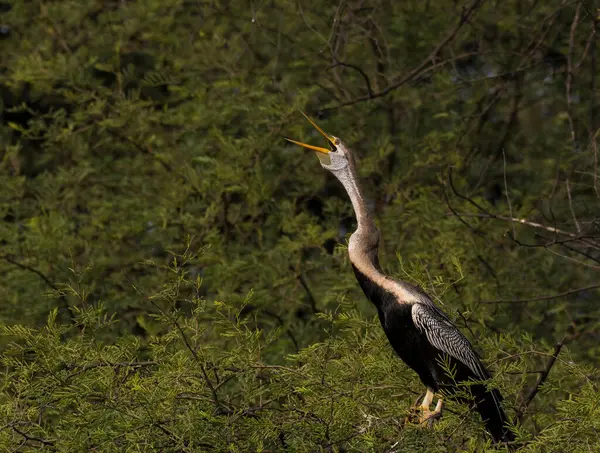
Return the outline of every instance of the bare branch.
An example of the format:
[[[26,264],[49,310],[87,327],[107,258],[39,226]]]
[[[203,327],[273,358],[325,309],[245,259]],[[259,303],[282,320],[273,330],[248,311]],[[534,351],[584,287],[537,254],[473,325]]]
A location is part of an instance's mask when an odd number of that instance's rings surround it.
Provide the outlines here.
[[[370,80],[367,74],[359,67],[355,65],[339,61],[335,61],[337,62],[331,66],[327,69],[332,69],[338,66],[347,67],[353,69],[359,73],[363,78],[365,80],[365,84],[367,88],[368,95],[369,97],[373,97],[373,93]]]
[[[533,400],[546,380],[551,370],[554,365],[559,354],[563,346],[562,340],[555,344],[553,353],[544,370],[540,374],[534,387],[529,393],[521,406],[517,411],[515,418],[518,424],[521,422],[529,405],[530,405]]]
[[[313,314],[319,313],[321,311],[317,308],[316,301],[316,300],[309,287],[305,277],[301,272],[298,277],[299,280],[302,286],[307,294]]]
[[[578,221],[576,217],[572,202],[572,200],[570,186],[568,178],[565,182],[569,204],[572,216],[578,232],[581,233],[581,229]]]
[[[596,140],[597,136],[597,121],[596,119],[597,115],[596,96],[597,88],[596,90],[597,68],[597,49],[596,40],[599,20],[598,19],[598,14],[590,15],[593,19],[592,24],[593,27],[592,31],[590,48],[591,50],[590,75],[590,124],[589,129],[591,132],[596,131],[593,136],[593,145],[595,165],[594,173],[597,175],[597,171],[598,165]],[[598,195],[598,191],[596,182],[597,178],[594,181],[594,186],[596,190],[596,194]]]
[[[157,365],[159,363],[152,361],[143,361],[139,362],[114,362],[94,363],[82,365],[76,364],[69,364],[64,366],[68,370],[77,370],[72,373],[66,377],[67,380],[75,377],[92,369],[104,367],[113,367],[115,370],[119,368],[136,368],[140,367]]]
[[[452,177],[452,172],[453,170],[451,166],[449,169],[449,176],[448,178],[450,186],[454,194],[458,197],[468,202],[478,209],[480,211],[486,214],[491,217],[494,217],[494,215],[490,213],[480,205],[470,198],[458,192],[454,185]]]
[[[506,155],[505,150],[506,149],[502,148],[503,162],[503,175],[505,190],[506,197],[509,209],[510,216],[511,220],[513,218],[513,214],[512,207],[509,194],[508,191],[507,181],[506,168]],[[513,232],[513,237],[516,238],[516,229],[514,223],[516,223],[511,221],[511,224]]]
[[[580,237],[579,235],[563,230],[554,227],[548,226],[521,218],[508,217],[500,215],[493,214],[487,212],[483,214],[479,213],[463,213],[453,212],[452,214],[459,217],[473,217],[486,218],[500,220],[507,220],[515,223],[519,223],[525,225],[535,228],[542,229],[554,233],[567,236],[572,238],[579,239]]]
[[[577,264],[597,270],[600,270],[600,266],[597,266],[589,264],[571,257],[564,255],[553,250],[549,248],[546,248],[549,252],[573,262]]]
[[[465,226],[476,234],[480,236],[485,238],[485,236],[482,231],[474,227],[464,220],[454,209],[450,203],[450,201],[445,189],[444,188],[443,193],[446,203],[452,214],[456,216],[460,222],[464,224]],[[451,175],[449,175],[449,179],[451,179]],[[452,185],[452,182],[449,183]],[[451,170],[450,168],[450,172],[451,174]]]
[[[31,436],[26,433],[25,433],[13,425],[11,423],[10,427],[11,427],[13,431],[20,435],[28,441],[32,441],[40,443],[45,446],[54,446],[55,442],[47,440],[32,436]]]
[[[570,30],[569,47],[567,57],[567,71],[565,83],[567,106],[567,113],[572,142],[574,143],[576,140],[574,125],[572,114],[572,104],[571,93],[573,78],[573,69],[572,65],[575,36],[576,29],[579,21],[581,6],[581,2],[577,6],[574,18]]]
[[[597,137],[600,130],[599,128],[594,135],[592,139],[592,144],[591,142],[593,153],[594,161],[594,165],[593,184],[596,195],[600,198],[600,192],[598,184],[598,178],[599,180],[598,171],[598,154]]]
[[[573,68],[573,72],[577,72],[580,67],[585,60],[589,51],[591,44],[595,38],[595,30],[593,29],[590,33],[589,37],[588,37],[584,51],[580,60]]]
[[[11,264],[21,269],[26,270],[35,274],[39,277],[51,288],[55,291],[59,291],[58,287],[45,275],[37,269],[28,265],[23,264],[6,255],[0,255],[0,259],[2,259]],[[65,296],[61,295],[59,298],[60,303],[62,304],[64,309],[68,312],[71,323],[75,324],[75,314],[72,308],[69,304]]]
[[[426,58],[415,68],[395,82],[379,92],[356,98],[333,107],[323,109],[322,111],[328,111],[352,105],[372,99],[385,96],[396,89],[425,72],[431,69],[430,65],[435,66],[435,60],[438,56],[440,52],[447,44],[453,40],[464,24],[468,22],[471,17],[483,2],[485,0],[474,0],[468,8],[463,8],[458,22],[450,32],[438,44]],[[446,64],[452,60],[448,60],[443,63]]]
[[[542,296],[530,298],[522,299],[504,299],[494,300],[480,301],[481,304],[519,303],[523,303],[550,300],[560,298],[579,293],[585,291],[600,288],[600,284],[598,284],[589,286],[575,289],[552,295]]]

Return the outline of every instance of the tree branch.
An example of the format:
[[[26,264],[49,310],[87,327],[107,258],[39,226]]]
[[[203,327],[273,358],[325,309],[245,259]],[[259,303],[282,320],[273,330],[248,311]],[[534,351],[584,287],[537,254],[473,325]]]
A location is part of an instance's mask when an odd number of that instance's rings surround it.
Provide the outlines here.
[[[419,65],[397,81],[384,89],[376,93],[371,93],[337,105],[329,108],[322,109],[321,112],[337,109],[372,99],[384,96],[408,82],[427,70],[429,70],[428,65],[434,62],[440,52],[449,42],[453,40],[464,24],[468,22],[471,17],[484,0],[474,0],[468,8],[463,8],[458,22],[452,30],[447,35]]]
[[[353,69],[359,73],[364,79],[368,94],[369,98],[373,97],[373,93],[370,80],[367,74],[359,67],[355,65],[339,61],[335,61],[337,62],[331,66],[327,70],[332,69],[338,66],[347,67]]]
[[[565,82],[565,91],[567,106],[567,114],[571,138],[574,145],[576,141],[576,136],[572,112],[572,97],[571,95],[573,79],[573,51],[575,38],[575,34],[578,23],[579,22],[580,12],[582,4],[580,2],[577,6],[574,18],[570,30],[569,45],[567,57],[567,72]]]
[[[55,442],[47,440],[32,436],[29,435],[20,430],[16,427],[14,425],[10,425],[13,431],[20,435],[28,441],[34,441],[40,443],[45,446],[54,446]]]
[[[504,299],[494,300],[480,301],[480,303],[485,304],[515,303],[522,303],[548,300],[560,298],[588,290],[600,288],[600,284],[598,284],[589,286],[575,289],[552,295],[542,296],[532,298],[520,299]]]
[[[485,218],[508,221],[525,225],[535,228],[542,229],[554,233],[570,237],[576,239],[581,238],[577,235],[557,228],[544,225],[536,222],[530,221],[526,219],[510,217],[499,215],[494,214],[484,211],[484,214],[474,213],[464,213],[452,212],[452,214],[458,217],[474,217]]]
[[[530,405],[533,400],[546,380],[551,370],[554,365],[561,350],[563,346],[562,340],[555,344],[553,353],[545,368],[539,375],[536,384],[527,396],[525,400],[521,406],[517,411],[515,418],[518,424],[521,422],[529,405]]]
[[[5,255],[0,255],[0,259],[2,259],[11,264],[23,270],[31,272],[35,274],[39,277],[52,289],[57,292],[59,291],[58,287],[45,275],[37,269],[28,265],[23,264]],[[59,297],[60,304],[61,303],[64,309],[69,313],[69,317],[72,324],[75,324],[75,314],[72,308],[69,304],[64,295]]]

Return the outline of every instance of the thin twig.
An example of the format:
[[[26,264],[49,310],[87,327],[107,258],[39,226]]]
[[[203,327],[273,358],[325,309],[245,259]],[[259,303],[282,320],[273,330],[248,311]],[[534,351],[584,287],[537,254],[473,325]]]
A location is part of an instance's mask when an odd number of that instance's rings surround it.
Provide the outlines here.
[[[453,172],[453,167],[449,167],[449,171],[448,180],[451,188],[454,194],[458,197],[470,203],[480,211],[490,216],[490,217],[494,217],[494,214],[492,214],[480,205],[470,198],[458,192],[458,191],[454,185],[452,174]]]
[[[28,265],[23,264],[5,255],[1,255],[0,259],[3,259],[9,263],[14,265],[20,268],[34,273],[40,277],[44,282],[54,290],[58,292],[58,287],[46,276],[38,270]]]
[[[183,342],[186,347],[191,353],[195,360],[199,365],[205,381],[213,397],[213,401],[218,409],[226,409],[221,403],[215,388],[207,373],[206,369],[197,352],[191,345],[188,338],[183,329],[175,317],[163,310],[152,298],[145,295],[131,280],[127,274],[123,272],[129,282],[136,291],[147,300],[164,316],[169,319],[178,331]]]
[[[567,57],[567,71],[565,85],[567,105],[567,114],[572,142],[575,144],[576,138],[572,113],[572,103],[571,94],[573,78],[573,69],[572,65],[575,34],[579,19],[581,7],[582,3],[578,3],[573,21],[571,25],[569,43],[569,47]]]
[[[486,218],[500,220],[507,220],[515,223],[519,223],[525,225],[535,228],[542,229],[554,233],[566,236],[577,239],[581,237],[576,234],[570,232],[553,227],[548,226],[521,218],[513,218],[505,216],[488,213],[483,214],[477,213],[464,213],[454,212],[451,214],[460,217],[473,217]]]
[[[147,155],[151,156],[159,162],[167,172],[171,173],[178,177],[187,182],[188,178],[183,174],[178,171],[171,165],[157,154],[153,153],[150,147],[145,147],[141,145],[137,142],[125,134],[120,132],[119,130],[113,129],[109,127],[104,127],[104,131],[105,130],[110,134],[126,142],[141,152]],[[197,194],[201,195],[199,190],[195,184],[189,184],[192,190]]]
[[[56,292],[60,292],[59,291],[58,287],[45,275],[37,269],[28,265],[23,264],[5,255],[1,255],[0,258],[11,264],[20,268],[26,270],[35,274],[39,277],[51,288]],[[75,324],[76,320],[75,313],[64,295],[60,295],[58,298],[64,309],[69,313],[69,317],[72,324]]]
[[[68,379],[72,378],[80,374],[92,369],[104,367],[123,368],[131,367],[132,368],[157,365],[158,363],[154,361],[141,361],[137,362],[108,362],[85,364],[81,365],[79,364],[69,364],[64,366],[68,370],[77,370],[76,372],[71,374],[66,378]]]
[[[563,341],[561,340],[555,344],[553,353],[548,362],[544,370],[540,374],[535,385],[526,398],[521,406],[518,410],[515,419],[518,422],[514,425],[520,424],[523,418],[528,407],[531,403],[535,397],[546,380],[551,370],[554,365],[563,346]]]
[[[598,167],[597,146],[596,141],[598,130],[596,117],[597,117],[596,95],[597,63],[597,47],[596,42],[599,19],[597,14],[590,16],[593,18],[592,22],[591,49],[590,74],[590,94],[589,98],[590,104],[590,122],[589,131],[596,131],[593,136],[594,166],[594,187],[597,195],[600,197],[597,184],[597,171]],[[587,11],[587,5],[585,5],[586,9]]]
[[[593,289],[600,288],[600,284],[598,284],[589,286],[575,289],[552,295],[540,296],[531,298],[521,299],[504,299],[494,300],[480,301],[480,303],[485,304],[515,303],[522,303],[539,301],[543,301],[565,297],[570,295],[579,293],[584,291]]]
[[[560,257],[564,258],[577,264],[597,270],[600,270],[600,266],[598,266],[592,265],[563,254],[557,252],[546,246],[546,250]]]
[[[327,69],[332,69],[338,66],[348,67],[349,68],[353,69],[359,73],[363,78],[364,79],[367,90],[369,97],[373,97],[373,93],[370,80],[367,74],[359,67],[355,65],[339,61],[335,61],[337,62],[331,66]]]
[[[578,221],[576,217],[572,202],[572,200],[570,186],[568,178],[565,182],[569,204],[572,216],[578,232],[581,233],[581,229]]]
[[[469,21],[471,17],[484,0],[474,0],[468,8],[463,8],[458,22],[450,32],[438,44],[426,58],[415,68],[396,82],[390,85],[381,91],[356,98],[352,100],[341,103],[336,106],[321,110],[326,111],[341,108],[375,98],[382,97],[386,95],[413,79],[426,69],[430,64],[434,63],[440,52],[447,44],[453,40],[463,25]]]
[[[306,279],[302,273],[300,273],[298,277],[301,284],[308,296],[311,307],[313,314],[319,313],[321,311],[317,308],[316,301],[316,300],[310,289],[306,280]]]
[[[512,220],[513,216],[512,206],[511,204],[510,197],[508,192],[507,179],[507,174],[506,155],[505,150],[506,149],[502,148],[503,162],[503,172],[505,191],[507,201],[509,209],[510,217]],[[516,238],[516,233],[515,222],[511,222],[511,224],[513,232],[513,237]]]
[[[598,156],[598,152],[597,139],[600,129],[598,129],[592,137],[591,146],[593,153],[594,163],[593,168],[594,166],[593,177],[593,186],[597,197],[600,198],[600,192],[598,184],[599,177],[598,174],[598,163],[599,165]]]
[[[555,242],[559,245],[574,253],[579,254],[599,264],[600,264],[600,256],[595,256],[591,254],[571,246],[567,244],[574,241],[570,241],[566,240],[568,241]],[[600,250],[600,247],[590,246],[590,248],[592,248],[596,250]],[[544,236],[539,235],[542,237]]]
[[[573,72],[577,72],[586,58],[590,48],[591,44],[595,38],[595,30],[592,30],[588,38],[585,46],[584,51],[579,62],[574,66],[573,71]]]
[[[53,446],[56,444],[52,441],[51,441],[32,436],[29,435],[20,430],[13,425],[11,425],[12,430],[23,437],[28,441],[34,441],[46,446]]]
[[[447,193],[446,192],[445,188],[444,187],[442,191],[446,202],[446,203],[452,214],[456,216],[460,222],[464,224],[465,226],[476,234],[482,237],[487,239],[482,231],[477,228],[474,227],[464,220],[454,209],[450,203],[450,201]],[[449,180],[451,177],[451,175],[449,175]],[[450,184],[452,185],[452,183],[450,180]]]

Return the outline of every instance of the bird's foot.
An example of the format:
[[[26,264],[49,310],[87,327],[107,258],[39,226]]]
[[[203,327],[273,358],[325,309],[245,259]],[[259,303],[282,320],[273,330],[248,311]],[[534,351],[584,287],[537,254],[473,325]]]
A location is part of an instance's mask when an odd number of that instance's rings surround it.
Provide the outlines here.
[[[435,420],[441,418],[442,414],[442,410],[437,408],[437,405],[435,410],[431,411],[427,408],[420,407],[419,422],[421,424],[427,424],[428,427],[432,427]],[[438,401],[438,406],[440,403]]]
[[[432,427],[435,420],[439,419],[442,415],[443,403],[442,397],[438,399],[435,409],[432,412],[429,408],[433,400],[433,393],[429,388],[427,393],[419,409],[419,424],[426,424],[430,427]]]

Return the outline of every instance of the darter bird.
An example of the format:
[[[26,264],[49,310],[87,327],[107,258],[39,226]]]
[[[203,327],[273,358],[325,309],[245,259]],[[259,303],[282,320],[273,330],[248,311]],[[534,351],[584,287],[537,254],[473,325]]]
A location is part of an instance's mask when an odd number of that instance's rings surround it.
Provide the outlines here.
[[[342,183],[351,201],[357,221],[357,229],[350,237],[348,247],[349,257],[357,280],[366,296],[376,306],[381,324],[390,343],[400,358],[419,375],[427,390],[420,408],[420,422],[430,422],[442,415],[443,397],[439,396],[434,411],[430,410],[435,393],[439,392],[464,402],[473,402],[494,442],[507,442],[514,439],[514,435],[508,427],[508,420],[500,404],[502,397],[497,389],[488,390],[485,383],[491,377],[470,343],[441,309],[437,307],[428,295],[419,288],[406,282],[393,279],[382,273],[378,257],[379,233],[359,186],[355,162],[351,150],[337,137],[327,134],[305,114],[310,123],[327,139],[329,149],[287,139],[294,144],[315,151],[323,168],[331,172]],[[471,393],[472,399],[458,395],[459,383],[472,381],[468,386],[462,386],[463,390]]]

